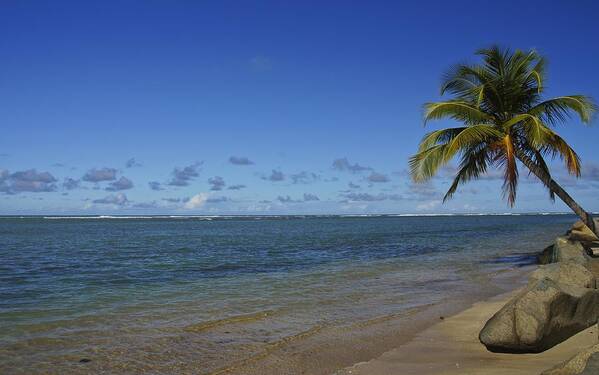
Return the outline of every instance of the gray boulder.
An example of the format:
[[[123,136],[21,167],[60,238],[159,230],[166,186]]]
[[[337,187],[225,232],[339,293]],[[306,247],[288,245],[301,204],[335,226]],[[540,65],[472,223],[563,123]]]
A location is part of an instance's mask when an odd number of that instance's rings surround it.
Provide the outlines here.
[[[581,264],[585,264],[591,259],[586,252],[584,248],[580,242],[570,240],[568,237],[562,236],[556,238],[555,244],[553,246],[553,262],[563,262],[571,260],[575,261]]]
[[[546,278],[550,279],[560,284],[567,284],[579,287],[595,289],[596,287],[596,279],[592,272],[588,270],[585,266],[573,260],[569,260],[564,262],[550,264],[541,266],[529,275],[529,287],[531,287],[539,281]]]
[[[594,346],[581,352],[575,356],[561,364],[549,370],[543,372],[541,375],[595,375],[599,374],[599,344]]]
[[[544,351],[563,341],[582,330],[596,323],[599,312],[599,290],[572,285],[562,284],[548,278],[544,278],[535,282],[524,291],[511,300],[486,323],[479,335],[480,340],[491,352],[520,353],[536,353]],[[584,283],[583,280],[576,281]]]

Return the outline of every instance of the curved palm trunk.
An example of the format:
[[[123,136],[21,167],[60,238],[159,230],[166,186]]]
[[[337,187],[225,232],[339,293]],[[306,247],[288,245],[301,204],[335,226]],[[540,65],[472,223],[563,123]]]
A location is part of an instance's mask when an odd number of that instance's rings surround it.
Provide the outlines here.
[[[599,237],[599,230],[596,226],[594,221],[592,215],[584,210],[563,188],[541,169],[537,166],[535,162],[523,153],[517,152],[518,159],[554,193],[567,205],[576,213],[589,229]]]

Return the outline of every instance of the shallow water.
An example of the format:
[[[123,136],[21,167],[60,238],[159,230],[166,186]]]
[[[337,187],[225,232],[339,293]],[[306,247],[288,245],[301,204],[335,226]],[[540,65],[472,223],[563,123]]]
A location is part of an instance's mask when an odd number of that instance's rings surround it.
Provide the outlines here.
[[[0,374],[67,373],[87,373],[92,369],[108,373],[175,372],[209,373],[263,353],[270,348],[302,340],[323,330],[380,318],[476,291],[492,272],[530,264],[535,252],[539,252],[576,219],[568,215],[526,215],[514,216],[362,217],[94,218],[0,218]]]

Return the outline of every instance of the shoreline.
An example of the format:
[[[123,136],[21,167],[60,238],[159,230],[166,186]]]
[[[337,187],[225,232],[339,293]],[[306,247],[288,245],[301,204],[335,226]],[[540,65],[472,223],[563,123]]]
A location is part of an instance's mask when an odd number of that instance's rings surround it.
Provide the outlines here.
[[[591,242],[597,240],[594,234],[583,231],[577,222],[567,233],[567,237],[561,236],[539,256],[539,262],[548,265],[539,269],[537,265],[526,267],[488,274],[484,283],[479,282],[471,295],[460,295],[450,303],[446,299],[428,309],[413,313],[420,318],[410,322],[411,316],[394,322],[382,336],[370,338],[379,345],[361,346],[355,343],[353,364],[331,371],[328,367],[341,365],[347,358],[340,360],[329,352],[327,366],[293,368],[289,371],[267,371],[268,367],[261,363],[257,371],[244,370],[242,374],[268,374],[397,375],[461,375],[465,374],[512,375],[539,374],[558,367],[584,353],[597,353],[596,292],[596,277],[599,266],[587,253]],[[504,293],[477,293],[492,286],[505,288]],[[432,316],[444,308],[445,315],[438,315],[440,321],[430,323]],[[312,358],[304,358],[304,363],[317,363],[319,353]],[[385,351],[385,345],[392,343],[394,347]],[[501,348],[496,352],[491,352],[489,347]],[[385,342],[391,334],[395,341]],[[583,369],[587,365],[575,364]],[[340,346],[346,352],[351,349]],[[550,254],[550,259],[541,259]]]
[[[485,290],[475,295],[463,295],[434,304],[412,308],[394,316],[385,316],[364,321],[351,323],[342,327],[313,327],[313,334],[308,334],[300,340],[289,340],[253,357],[247,358],[207,374],[212,375],[230,374],[235,375],[289,375],[304,374],[317,375],[346,374],[340,371],[380,357],[386,353],[405,346],[418,339],[420,335],[435,326],[463,313],[474,306],[487,300],[515,292],[526,283],[528,276],[537,266],[526,266],[513,269],[496,271],[489,275]]]
[[[478,339],[478,334],[483,324],[512,297],[520,291],[518,289],[477,303],[463,311],[422,331],[406,344],[391,350],[376,358],[356,364],[334,373],[334,375],[434,375],[463,375],[467,374],[510,375],[538,374],[553,367],[595,344],[597,339],[597,326],[592,326],[582,331],[560,344],[544,352],[536,354],[512,354],[488,352]]]

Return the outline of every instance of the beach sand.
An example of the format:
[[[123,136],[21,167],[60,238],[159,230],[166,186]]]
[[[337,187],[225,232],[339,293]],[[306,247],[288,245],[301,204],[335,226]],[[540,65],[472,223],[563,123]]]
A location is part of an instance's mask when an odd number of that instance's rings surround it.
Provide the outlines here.
[[[428,363],[432,361],[442,366],[446,354],[434,344],[435,340],[443,346],[455,347],[455,341],[460,339],[447,334],[442,340],[440,334],[429,344],[430,337],[422,336],[426,332],[438,332],[439,327],[447,327],[447,322],[452,322],[464,314],[475,314],[480,323],[473,325],[471,329],[475,338],[481,326],[502,305],[495,300],[491,302],[476,303],[481,300],[485,301],[492,295],[499,295],[503,299],[507,298],[506,292],[514,293],[514,288],[519,288],[526,284],[529,272],[537,267],[525,267],[488,275],[488,279],[481,283],[481,287],[477,292],[437,304],[415,308],[409,311],[404,311],[395,316],[386,316],[341,327],[325,327],[308,332],[304,335],[271,346],[264,353],[233,364],[232,366],[210,373],[212,375],[291,375],[372,374],[379,374],[379,369],[386,369],[380,374],[404,374],[402,370],[404,365],[393,361],[386,363],[386,355],[414,347],[417,356],[410,352],[403,358],[400,353],[399,361],[408,363],[416,358],[420,365],[428,369]],[[421,367],[416,366],[414,370],[405,374],[419,374],[424,373]],[[441,317],[455,316],[454,318],[446,318],[440,325]],[[471,321],[471,317],[466,315],[466,321]],[[484,310],[480,310],[480,306],[487,306]],[[464,310],[474,306],[474,310]],[[463,327],[456,327],[457,332]]]
[[[427,375],[431,374],[442,375],[481,375],[525,375],[538,374],[573,356],[582,350],[597,343],[597,326],[592,326],[551,349],[539,354],[501,354],[488,352],[478,339],[478,333],[488,319],[503,306],[517,291],[500,295],[485,301],[476,303],[471,307],[424,330],[407,343],[385,353],[377,358],[351,366],[335,373],[335,375]]]

